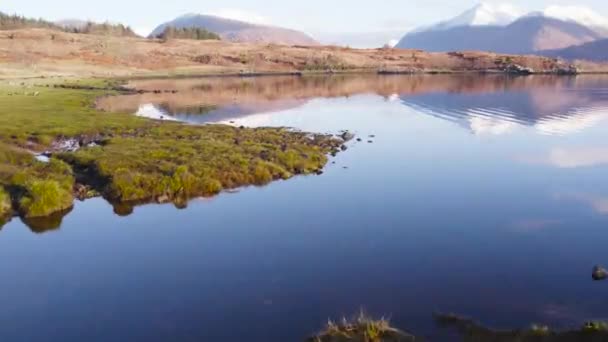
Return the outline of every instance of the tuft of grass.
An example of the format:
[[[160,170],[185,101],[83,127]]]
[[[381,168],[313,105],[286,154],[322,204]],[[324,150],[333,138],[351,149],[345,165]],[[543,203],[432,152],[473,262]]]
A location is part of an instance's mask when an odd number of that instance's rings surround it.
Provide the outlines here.
[[[378,319],[373,319],[362,311],[354,318],[349,320],[345,318],[338,322],[329,320],[324,330],[315,336],[309,339],[310,342],[390,342],[415,341],[415,337],[390,326],[390,321],[384,318]]]

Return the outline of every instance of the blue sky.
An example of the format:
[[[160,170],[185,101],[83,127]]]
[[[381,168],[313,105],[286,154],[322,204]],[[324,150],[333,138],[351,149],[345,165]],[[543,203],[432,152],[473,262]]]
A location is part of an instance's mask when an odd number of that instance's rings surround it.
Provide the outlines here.
[[[393,0],[371,1],[345,0],[318,0],[296,1],[274,0],[178,0],[162,1],[118,0],[89,1],[83,0],[9,0],[0,2],[0,11],[53,20],[64,19],[88,19],[98,21],[108,20],[127,24],[139,31],[151,30],[158,24],[186,13],[205,13],[224,14],[235,17],[302,30],[315,36],[336,33],[363,32],[388,32],[393,35],[421,25],[427,25],[440,20],[452,17],[477,4],[480,1],[460,0]],[[608,16],[608,1],[602,0],[555,1],[547,0],[527,0],[495,1],[491,0],[484,2],[495,4],[508,3],[526,10],[541,10],[550,5],[574,5],[592,8],[604,16]]]

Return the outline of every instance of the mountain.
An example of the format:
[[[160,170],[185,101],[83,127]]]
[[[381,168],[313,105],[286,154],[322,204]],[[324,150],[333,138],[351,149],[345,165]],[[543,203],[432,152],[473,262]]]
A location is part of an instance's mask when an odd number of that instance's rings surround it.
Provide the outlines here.
[[[575,45],[579,45],[602,38],[601,34],[592,29],[573,21],[562,20],[541,15],[526,15],[504,26],[499,25],[497,21],[489,21],[490,25],[474,25],[470,22],[446,27],[445,23],[435,28],[409,33],[398,43],[397,48],[420,49],[435,52],[474,50],[513,54],[529,54],[544,50],[559,49]],[[481,16],[468,14],[467,18],[478,18]]]
[[[587,60],[591,61],[604,62],[608,61],[608,39],[602,39],[580,45],[568,47],[563,49],[543,51],[540,52],[542,55],[561,58],[569,60]]]
[[[171,21],[158,26],[150,35],[150,37],[155,37],[162,33],[166,27],[185,28],[198,27],[219,34],[223,40],[238,42],[261,43],[271,43],[285,45],[319,45],[314,39],[304,33],[294,30],[279,27],[260,25],[209,15],[189,14],[177,18]]]
[[[542,13],[545,16],[567,21],[573,21],[586,26],[608,37],[608,18],[601,15],[596,11],[585,7],[575,6],[558,6],[554,5],[546,8]]]
[[[496,6],[490,4],[482,3],[452,19],[440,22],[439,23],[429,27],[418,30],[421,31],[431,31],[444,30],[457,27],[468,26],[506,26],[522,16],[522,12],[510,5],[500,5]]]

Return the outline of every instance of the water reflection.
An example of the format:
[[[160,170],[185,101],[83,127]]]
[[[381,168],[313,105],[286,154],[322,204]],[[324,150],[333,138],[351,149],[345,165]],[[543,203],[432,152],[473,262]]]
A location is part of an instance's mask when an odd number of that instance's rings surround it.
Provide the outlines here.
[[[228,123],[250,125],[271,125],[270,119],[258,114],[282,112],[303,106],[317,98],[341,98],[365,94],[374,94],[382,97],[387,101],[398,101],[415,111],[453,122],[477,135],[500,135],[512,133],[522,126],[533,126],[540,134],[563,135],[576,133],[608,119],[608,92],[603,85],[602,76],[568,77],[543,76],[523,77],[509,77],[498,75],[483,76],[465,75],[389,76],[367,75],[363,76],[335,76],[236,78],[213,78],[169,80],[141,80],[131,82],[130,86],[147,91],[173,89],[168,92],[113,97],[101,99],[98,104],[101,109],[130,112],[157,119],[177,120],[194,123]]]
[[[24,218],[21,219],[24,224],[28,226],[33,233],[38,234],[42,234],[58,230],[61,227],[64,217],[68,215],[72,210],[72,207],[70,209],[52,214],[52,215],[44,217]]]
[[[99,103],[133,113],[146,104],[170,117],[188,116],[190,121],[261,125],[283,125],[320,132],[348,129],[364,140],[350,144],[347,152],[333,158],[322,176],[296,178],[264,187],[241,189],[237,194],[190,202],[187,210],[176,210],[172,204],[140,206],[132,216],[133,205],[113,205],[99,198],[76,203],[76,209],[61,222],[61,230],[41,236],[33,235],[20,220],[12,220],[0,233],[0,260],[0,275],[4,276],[0,293],[1,341],[65,340],[138,341],[196,340],[203,341],[299,341],[317,331],[329,317],[347,316],[365,307],[372,316],[391,315],[393,325],[433,340],[442,341],[431,312],[453,312],[473,317],[492,327],[513,328],[526,327],[533,322],[564,330],[606,317],[606,283],[593,283],[588,274],[595,263],[606,264],[605,242],[608,238],[607,123],[600,118],[605,114],[608,77],[585,76],[577,78],[473,76],[352,77],[333,77],[136,81],[141,87],[173,89],[178,93],[147,94],[102,99]]]

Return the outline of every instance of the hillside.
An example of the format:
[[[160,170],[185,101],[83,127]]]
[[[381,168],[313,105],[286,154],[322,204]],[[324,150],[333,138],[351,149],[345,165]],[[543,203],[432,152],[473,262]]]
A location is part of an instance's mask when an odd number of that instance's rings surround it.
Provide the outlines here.
[[[543,51],[539,53],[548,56],[563,58],[569,60],[584,60],[600,62],[604,62],[608,61],[608,38],[595,41],[579,45],[570,47],[563,49]]]
[[[37,28],[84,34],[108,35],[122,37],[137,37],[130,27],[121,24],[101,23],[96,23],[87,21],[75,20],[67,20],[56,22],[52,22],[41,19],[33,19],[17,15],[10,15],[0,12],[0,30],[36,29]]]
[[[286,45],[319,45],[316,41],[304,33],[294,30],[278,27],[258,25],[236,20],[227,19],[215,16],[207,15],[189,14],[177,18],[159,26],[150,34],[150,37],[155,37],[162,33],[167,27],[182,28],[201,28],[219,34],[223,40],[235,42],[262,43],[270,43]]]
[[[602,38],[601,34],[576,22],[562,20],[541,16],[525,16],[505,26],[491,25],[480,25],[476,26],[470,25],[450,27],[446,29],[420,31],[407,34],[396,47],[403,48],[409,48],[437,52],[471,50],[516,54],[532,54],[542,50],[557,49],[564,48],[569,46],[582,44]]]
[[[167,41],[138,38],[75,34],[40,29],[0,31],[0,77],[51,76],[55,75],[94,76],[158,75],[177,74],[190,75],[197,74],[242,73],[345,72],[440,72],[501,71],[510,65],[518,65],[531,68],[538,72],[554,72],[560,68],[569,68],[567,64],[544,57],[505,55],[473,52],[459,53],[428,53],[416,50],[388,49],[354,49],[323,46],[313,47],[234,43],[222,41],[172,39]]]

